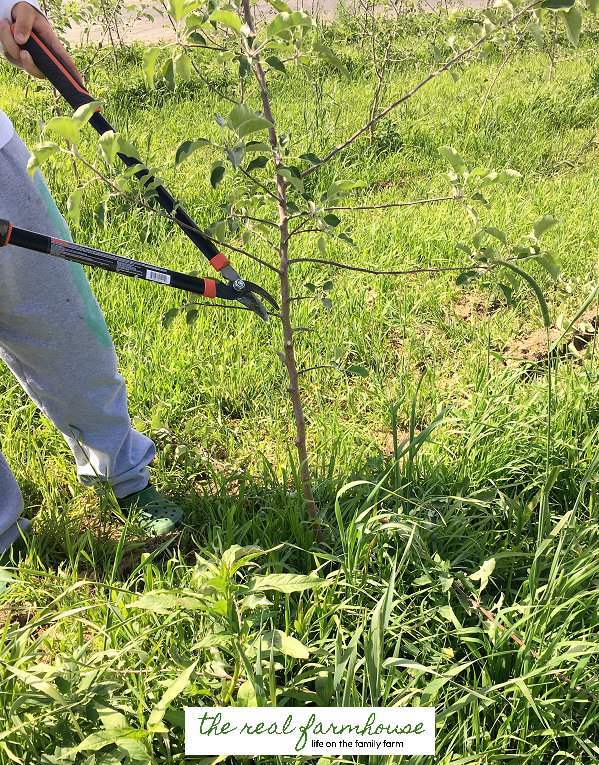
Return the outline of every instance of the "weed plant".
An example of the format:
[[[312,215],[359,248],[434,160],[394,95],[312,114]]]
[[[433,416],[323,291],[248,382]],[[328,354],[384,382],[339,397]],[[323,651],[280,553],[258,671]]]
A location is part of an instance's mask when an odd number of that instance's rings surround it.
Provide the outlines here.
[[[184,298],[157,287],[99,273],[89,274],[115,341],[135,424],[158,442],[155,479],[184,503],[188,527],[174,543],[145,540],[133,520],[117,519],[110,498],[99,499],[77,485],[73,463],[60,437],[4,370],[0,370],[2,449],[18,478],[34,523],[26,556],[0,601],[0,763],[99,765],[184,762],[182,707],[221,704],[436,706],[438,764],[585,765],[599,760],[598,660],[599,584],[599,511],[596,474],[599,425],[599,371],[592,337],[580,352],[531,365],[510,363],[506,346],[541,327],[534,303],[522,293],[510,309],[501,296],[455,285],[454,276],[366,277],[306,266],[295,287],[312,282],[315,298],[298,302],[297,323],[310,328],[300,348],[302,367],[331,366],[306,373],[307,410],[316,470],[316,495],[325,520],[327,552],[316,550],[301,511],[296,465],[290,455],[290,418],[278,359],[279,331],[239,312],[206,307],[191,329],[179,318],[165,331],[162,316]],[[439,145],[453,145],[470,163],[516,168],[523,176],[514,193],[495,192],[483,221],[522,237],[543,213],[563,219],[546,237],[563,260],[562,282],[546,291],[554,314],[571,318],[597,278],[596,216],[599,176],[595,144],[598,99],[595,54],[557,64],[550,88],[545,61],[524,48],[508,62],[475,129],[490,62],[463,67],[457,82],[442,76],[375,132],[375,143],[357,142],[340,161],[377,191],[367,198],[370,205],[444,195]],[[196,156],[175,174],[174,151],[193,124],[198,136],[215,133],[213,96],[201,85],[143,91],[138,46],[121,59],[121,73],[92,69],[92,91],[105,101],[107,115],[145,154],[204,228],[218,217],[218,205],[226,201],[226,181],[213,192],[205,159]],[[382,268],[456,265],[462,261],[454,242],[468,238],[468,223],[454,202],[350,217],[356,264]],[[284,100],[289,132],[307,135],[317,155],[364,120],[373,86],[367,67],[355,66],[351,85],[332,78],[321,93],[294,74],[293,87],[272,96]],[[142,213],[94,219],[87,204],[75,240],[182,270],[198,269],[198,255],[178,232]],[[29,145],[38,141],[38,120],[48,121],[54,104],[47,93],[8,68],[0,68],[0,103]],[[239,589],[260,575],[310,577],[328,582],[292,592],[269,591],[247,604],[233,640],[229,618]],[[212,566],[223,573],[225,612],[193,609]],[[62,210],[75,182],[69,167],[47,164],[46,176]],[[431,64],[423,59],[417,66],[390,68],[388,92],[403,92]],[[270,275],[247,262],[242,273],[271,289]],[[425,763],[427,758],[362,757],[347,761]],[[346,362],[367,368],[368,378],[342,371]],[[247,758],[248,763],[296,762],[294,758]],[[287,636],[284,650],[276,649],[276,630]],[[430,18],[413,18],[414,35]],[[216,68],[208,74],[226,84],[226,74]],[[551,437],[547,454],[548,400],[551,412]],[[339,25],[322,34],[342,36]],[[548,367],[554,382],[549,399]]]

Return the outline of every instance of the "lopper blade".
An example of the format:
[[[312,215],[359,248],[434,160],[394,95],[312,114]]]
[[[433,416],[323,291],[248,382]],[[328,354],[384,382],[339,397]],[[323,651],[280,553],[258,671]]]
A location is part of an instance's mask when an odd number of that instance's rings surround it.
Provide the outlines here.
[[[246,290],[242,290],[236,299],[255,313],[266,322],[270,321],[265,307],[259,298],[252,292],[256,292],[266,299],[276,310],[279,310],[277,303],[266,291],[256,285],[252,285],[253,291]],[[243,281],[237,271],[229,264],[222,268],[220,272],[223,277],[228,280],[229,286],[234,286],[235,282]]]

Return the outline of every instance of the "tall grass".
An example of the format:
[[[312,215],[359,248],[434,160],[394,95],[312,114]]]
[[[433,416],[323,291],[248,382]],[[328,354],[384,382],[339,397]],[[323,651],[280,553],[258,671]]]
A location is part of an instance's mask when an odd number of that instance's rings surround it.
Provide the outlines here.
[[[184,705],[253,704],[257,693],[269,704],[437,706],[437,763],[594,763],[598,758],[599,517],[596,473],[599,424],[599,376],[592,343],[586,360],[563,356],[552,361],[551,438],[547,440],[548,367],[503,366],[504,343],[539,327],[534,303],[523,295],[511,311],[495,295],[463,291],[446,276],[394,280],[301,268],[295,286],[334,280],[331,311],[316,299],[297,302],[297,324],[311,327],[300,350],[305,368],[340,361],[340,369],[306,373],[310,435],[317,460],[316,492],[325,523],[327,551],[315,550],[301,511],[296,470],[289,446],[290,420],[276,348],[279,332],[236,312],[207,307],[191,329],[177,320],[167,332],[160,322],[167,309],[182,297],[106,274],[90,274],[115,340],[136,425],[155,438],[159,447],[154,476],[185,504],[188,526],[174,543],[144,540],[134,522],[114,517],[109,499],[97,499],[76,484],[74,467],[61,439],[4,371],[0,371],[2,447],[23,489],[34,524],[26,556],[0,600],[0,763],[182,763]],[[572,316],[596,277],[595,213],[599,168],[590,141],[595,132],[597,99],[590,63],[580,59],[558,65],[551,89],[539,58],[526,49],[508,63],[475,130],[489,65],[472,64],[457,83],[443,77],[375,134],[375,146],[356,144],[330,172],[362,178],[372,187],[371,203],[436,196],[443,191],[437,145],[451,144],[471,162],[518,169],[524,176],[515,193],[496,192],[483,221],[522,236],[544,212],[563,218],[547,236],[564,261],[564,292],[547,290],[554,312]],[[134,47],[123,61],[123,77],[94,70],[92,91],[105,99],[108,116],[143,149],[203,226],[215,219],[228,189],[213,193],[207,179],[208,156],[191,160],[185,173],[171,171],[174,147],[191,134],[216,135],[212,94],[200,85],[148,94],[141,90],[140,50]],[[232,576],[233,587],[256,574],[318,572],[330,585],[291,594],[275,593],[243,613],[252,676],[244,666],[235,684],[236,648],[217,619],[185,606],[161,614],[139,605],[144,595],[163,592],[193,598],[209,563],[220,564],[234,545],[268,551]],[[448,265],[460,262],[453,243],[466,237],[468,225],[455,205],[441,204],[343,219],[355,241],[354,262],[377,266]],[[316,154],[355,127],[368,107],[369,69],[349,45],[355,64],[350,87],[331,79],[320,95],[291,73],[292,91],[275,89],[274,97],[285,104],[291,137],[308,137]],[[76,239],[182,269],[198,268],[197,254],[162,221],[150,221],[150,242],[139,240],[145,217],[139,212],[101,227],[87,211]],[[23,94],[24,84],[12,70],[1,69],[1,103],[30,144],[37,140],[37,117],[48,119],[52,102],[44,90]],[[267,651],[264,663],[256,659],[258,634],[281,629],[310,649],[309,659]],[[57,163],[46,175],[62,208],[75,181],[69,168]],[[190,678],[154,728],[147,726],[165,692],[187,670]],[[419,74],[399,64],[391,73],[389,92],[404,90]],[[242,273],[272,289],[269,275],[247,262]],[[488,583],[472,576],[491,558],[496,562]],[[364,365],[368,379],[342,371],[346,363]],[[426,762],[425,758],[379,758],[371,762]]]

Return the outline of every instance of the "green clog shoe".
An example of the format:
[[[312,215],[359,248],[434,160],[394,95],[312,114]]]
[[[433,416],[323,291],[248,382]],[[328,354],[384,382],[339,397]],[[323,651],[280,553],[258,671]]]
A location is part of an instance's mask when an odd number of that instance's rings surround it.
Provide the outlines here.
[[[23,538],[18,538],[7,550],[0,554],[0,594],[6,591],[13,581],[13,578],[9,570],[18,567],[19,563],[25,552],[26,548],[25,542]]]
[[[183,509],[171,499],[158,492],[154,486],[150,484],[143,490],[127,497],[117,500],[120,507],[124,511],[140,510],[139,518],[150,535],[160,535],[174,531],[180,525],[184,518]]]

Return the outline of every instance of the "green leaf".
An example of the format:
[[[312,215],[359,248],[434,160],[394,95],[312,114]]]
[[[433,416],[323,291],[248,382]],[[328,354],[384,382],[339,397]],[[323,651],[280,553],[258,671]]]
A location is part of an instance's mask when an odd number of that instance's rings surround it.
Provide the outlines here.
[[[191,309],[186,311],[186,322],[188,326],[190,326],[194,323],[198,316],[199,312],[197,309],[193,308]]]
[[[190,31],[207,25],[204,14],[200,13],[191,12],[186,16],[185,21],[186,29]],[[201,44],[205,44],[205,40],[202,35],[198,35],[202,38],[196,41]]]
[[[551,228],[561,222],[552,215],[545,215],[538,221],[534,224],[532,233],[535,239],[539,239],[543,234]]]
[[[544,49],[544,33],[543,28],[540,24],[536,23],[529,23],[529,30],[533,37],[538,50],[541,51]]]
[[[316,23],[311,16],[303,11],[295,11],[291,13],[285,11],[280,13],[268,24],[267,31],[267,37],[270,38],[281,35],[281,33],[299,26],[304,27],[309,27],[316,26]]]
[[[442,146],[438,148],[439,154],[450,164],[456,173],[462,173],[466,171],[466,165],[463,159],[456,150],[448,146]]]
[[[282,61],[278,58],[274,56],[269,56],[271,57],[266,58],[266,62],[271,68],[286,74],[287,72],[286,68]]]
[[[226,126],[237,133],[240,138],[257,131],[269,128],[273,126],[271,122],[260,116],[248,107],[246,103],[235,105],[229,114]]]
[[[586,8],[595,16],[597,16],[599,9],[599,0],[584,0]]]
[[[542,256],[535,257],[534,260],[540,265],[547,270],[554,281],[556,281],[561,270],[561,265],[559,259],[552,257],[550,253],[547,252]]]
[[[48,682],[37,674],[25,671],[11,665],[3,662],[3,670],[8,670],[9,674],[17,678],[28,685],[36,691],[42,693],[58,703],[62,706],[67,707],[67,700],[61,695],[56,686]]]
[[[165,81],[166,85],[169,90],[174,91],[176,86],[175,80],[173,60],[170,57],[163,65],[163,77]]]
[[[98,226],[102,228],[106,228],[106,215],[108,203],[106,199],[103,199],[99,201],[94,210],[94,220]]]
[[[499,283],[499,287],[503,293],[507,303],[510,307],[515,305],[512,295],[513,291],[511,287],[502,283]]]
[[[346,371],[351,374],[355,374],[361,377],[365,378],[369,376],[369,371],[361,365],[352,365],[348,366]]]
[[[241,56],[234,57],[238,62],[239,67],[238,72],[240,79],[245,79],[251,72],[251,63],[249,59],[245,56]]]
[[[318,242],[318,248],[322,255],[326,257],[327,251],[327,246],[326,239],[323,237],[319,237]]]
[[[497,228],[492,226],[484,228],[485,232],[502,242],[503,244],[507,244],[507,238],[505,233]]]
[[[290,7],[282,0],[267,0],[267,2],[279,12],[285,12],[290,13],[291,11]]]
[[[149,717],[147,725],[148,729],[161,723],[167,708],[173,700],[182,693],[189,682],[191,676],[195,669],[197,660],[181,673],[166,690],[159,702],[155,704]]]
[[[60,150],[60,146],[53,142],[43,142],[34,146],[31,150],[31,155],[28,161],[27,168],[29,174],[32,178],[35,170],[39,167],[54,154]]]
[[[72,143],[76,146],[79,142],[80,138],[80,134],[78,122],[74,118],[65,116],[58,116],[51,119],[45,127],[44,131],[49,130],[53,131]]]
[[[456,278],[455,282],[457,286],[461,286],[466,285],[477,275],[475,271],[468,271],[461,274]]]
[[[541,9],[546,9],[555,11],[560,10],[568,10],[574,6],[574,0],[545,0],[537,7]]]
[[[495,557],[485,561],[478,571],[468,576],[468,578],[474,581],[480,580],[480,586],[479,591],[482,592],[486,587],[495,567],[496,563]]]
[[[242,707],[257,707],[256,695],[253,683],[249,681],[245,681],[240,687],[237,693],[237,706]]]
[[[328,226],[334,227],[338,226],[341,222],[341,220],[335,215],[331,213],[325,215],[323,219]]]
[[[252,153],[265,152],[271,154],[272,152],[272,147],[268,144],[263,142],[255,141],[249,141],[246,145],[245,149],[247,153]]]
[[[495,182],[502,183],[517,179],[522,177],[518,171],[511,169],[503,169],[499,174]]]
[[[365,186],[365,183],[361,181],[349,180],[334,181],[326,192],[326,199],[330,199],[341,192]]]
[[[177,22],[181,20],[185,14],[184,11],[185,0],[167,0],[167,11],[170,16]]]
[[[239,33],[241,29],[241,20],[239,16],[231,11],[221,10],[216,10],[211,15],[209,19],[210,22],[216,22],[235,31],[235,32]]]
[[[118,151],[118,134],[111,130],[109,130],[100,137],[98,142],[103,156],[108,165],[112,167]]]
[[[307,160],[308,161],[313,165],[317,165],[322,163],[322,161],[319,157],[312,153],[305,153],[301,155],[300,155],[299,159]]]
[[[165,719],[172,725],[181,729],[185,730],[185,714],[184,710],[180,709],[168,709],[165,714]]]
[[[67,215],[75,227],[78,227],[80,220],[81,203],[84,190],[84,187],[77,187],[70,195],[67,201]]]
[[[180,78],[186,82],[189,82],[191,78],[191,70],[192,68],[190,56],[183,52],[178,51],[173,58],[173,63],[175,71]]]
[[[245,597],[241,603],[241,610],[252,610],[259,607],[266,607],[272,605],[272,602],[264,595],[257,595],[253,594]]]
[[[326,292],[330,292],[334,289],[334,285],[333,281],[329,280],[327,280],[322,286],[322,290]]]
[[[72,117],[77,124],[79,128],[86,124],[96,111],[101,107],[101,103],[97,101],[94,101],[80,106],[74,113]]]
[[[63,759],[85,751],[97,752],[104,747],[116,743],[123,744],[128,741],[139,743],[148,736],[148,732],[142,729],[124,728],[114,728],[114,729],[93,733],[85,738],[81,743],[76,746],[69,749],[63,749],[61,753]],[[135,765],[139,765],[136,761]]]
[[[242,123],[236,132],[240,139],[253,133],[273,127],[273,123],[266,119],[265,118],[256,116]]]
[[[261,648],[262,652],[273,650],[293,658],[304,659],[308,659],[310,654],[307,648],[298,640],[288,635],[284,632],[280,630],[275,630],[263,635],[261,641]]]
[[[224,177],[225,173],[225,166],[217,166],[212,170],[210,178],[210,183],[215,190]]]
[[[235,58],[234,52],[230,51],[226,51],[218,54],[216,60],[218,64],[223,64]]]
[[[292,171],[288,168],[279,168],[276,173],[282,177],[297,189],[300,193],[304,194],[305,192],[303,181],[292,173]]]
[[[565,25],[567,37],[574,47],[578,46],[582,25],[582,15],[576,6],[565,12],[560,12],[559,15],[562,19]]]
[[[117,138],[118,142],[118,151],[123,154],[130,158],[136,159],[140,164],[143,164],[141,157],[136,147],[134,146],[128,141],[121,136],[119,134]]]
[[[187,159],[197,150],[203,147],[213,145],[208,139],[200,138],[193,141],[184,141],[178,148],[176,152],[175,163],[178,166]]]
[[[162,614],[169,614],[181,608],[191,610],[206,609],[205,605],[200,599],[190,596],[184,596],[164,591],[156,591],[144,594],[138,601],[131,602],[131,607]]]
[[[340,71],[349,82],[352,79],[346,67],[336,54],[327,46],[320,42],[314,41],[312,48],[312,52],[315,53],[317,58],[324,60]]]
[[[179,312],[179,308],[171,308],[166,314],[163,319],[163,325],[165,329],[168,329]]]
[[[145,83],[149,89],[153,89],[154,85],[154,75],[156,62],[161,49],[157,47],[151,47],[144,50],[142,61],[142,70]]]
[[[248,172],[251,172],[256,169],[260,169],[265,168],[269,161],[270,161],[268,157],[260,156],[255,158],[248,164],[247,169]]]
[[[322,306],[328,309],[332,309],[333,305],[333,301],[330,298],[326,297],[321,299]]]
[[[324,586],[328,586],[331,582],[314,574],[305,575],[291,574],[272,574],[265,576],[258,576],[251,580],[248,585],[248,589],[253,592],[259,592],[267,590],[272,590],[283,593],[292,593]]]

